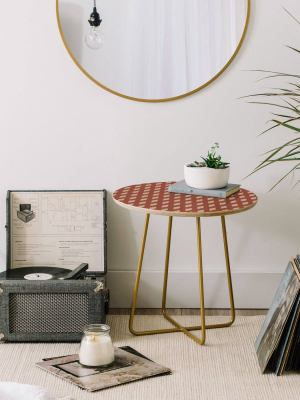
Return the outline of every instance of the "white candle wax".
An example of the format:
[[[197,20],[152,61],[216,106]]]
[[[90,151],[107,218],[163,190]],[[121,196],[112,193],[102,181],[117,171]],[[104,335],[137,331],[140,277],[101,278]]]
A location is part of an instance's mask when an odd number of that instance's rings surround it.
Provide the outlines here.
[[[114,350],[110,336],[94,336],[90,335],[84,337],[81,343],[79,354],[79,362],[84,365],[89,366],[97,366],[108,365],[114,361]]]

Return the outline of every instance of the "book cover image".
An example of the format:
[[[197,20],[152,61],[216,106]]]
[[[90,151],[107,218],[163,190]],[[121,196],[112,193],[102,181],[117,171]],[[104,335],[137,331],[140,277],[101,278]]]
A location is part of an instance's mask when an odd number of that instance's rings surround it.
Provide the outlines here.
[[[255,343],[255,347],[259,363],[262,373],[264,372],[271,357],[279,341],[286,322],[300,288],[300,282],[291,262],[289,262],[281,282],[275,296],[258,336]]]
[[[292,343],[293,343],[294,333],[297,326],[297,323],[299,319],[299,314],[300,308],[299,310],[300,298],[298,293],[297,299],[294,306],[292,312],[291,310],[290,316],[287,322],[282,336],[283,336],[279,343],[278,347],[275,351],[278,353],[278,357],[274,357],[275,371],[275,375],[281,375],[285,367],[288,360],[289,351]],[[277,354],[274,355],[277,356]]]
[[[65,379],[81,388],[91,392],[126,383],[154,376],[171,373],[171,369],[155,363],[141,355],[134,354],[134,352],[123,350],[119,348],[115,348],[115,361],[110,367],[85,367],[80,364],[78,354],[49,359],[36,363],[37,366],[61,378]]]

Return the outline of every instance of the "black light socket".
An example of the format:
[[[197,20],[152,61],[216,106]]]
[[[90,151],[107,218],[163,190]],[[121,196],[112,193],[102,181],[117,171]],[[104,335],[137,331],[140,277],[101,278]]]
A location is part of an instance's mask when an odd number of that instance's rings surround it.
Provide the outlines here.
[[[96,27],[100,26],[100,25],[102,21],[98,12],[97,11],[96,6],[95,8],[94,6],[93,11],[90,15],[90,19],[88,21],[91,27],[92,26]]]

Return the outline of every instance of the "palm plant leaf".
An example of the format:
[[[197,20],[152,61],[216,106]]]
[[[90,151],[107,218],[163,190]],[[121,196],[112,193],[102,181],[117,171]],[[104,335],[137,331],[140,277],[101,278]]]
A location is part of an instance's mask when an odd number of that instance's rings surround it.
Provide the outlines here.
[[[267,75],[258,80],[287,77],[292,79],[293,82],[288,82],[289,87],[275,87],[271,88],[264,93],[260,93],[242,97],[271,98],[280,99],[279,103],[264,101],[248,101],[249,103],[276,107],[278,111],[271,113],[275,118],[268,121],[274,124],[262,132],[259,136],[271,130],[280,126],[293,132],[297,137],[277,147],[262,154],[265,158],[247,177],[275,163],[290,162],[294,162],[295,164],[270,190],[274,188],[288,176],[292,173],[292,180],[296,170],[300,169],[300,136],[300,129],[293,125],[300,120],[300,74],[289,73],[267,70],[251,70],[257,72],[262,72]],[[300,55],[300,50],[291,46],[285,46],[294,52]],[[284,9],[299,25],[300,23],[294,16]],[[293,188],[300,182],[300,178],[293,187]]]
[[[286,45],[286,47],[291,49],[299,53],[300,53],[300,50],[297,49],[290,46]]]
[[[300,129],[290,125],[283,122],[278,121],[276,120],[272,120],[275,122],[283,126],[296,131],[300,133]]]
[[[300,23],[288,10],[287,10],[283,7],[283,9],[296,21],[299,25]]]
[[[283,180],[291,173],[296,169],[298,169],[298,168],[300,164],[300,163],[299,163],[295,166],[286,174],[267,192],[270,192],[272,190]]]

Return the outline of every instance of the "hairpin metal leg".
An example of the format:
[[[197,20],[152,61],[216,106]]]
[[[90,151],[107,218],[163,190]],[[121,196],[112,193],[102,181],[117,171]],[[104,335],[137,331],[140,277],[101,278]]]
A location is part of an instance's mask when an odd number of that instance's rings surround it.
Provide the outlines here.
[[[162,305],[162,310],[164,317],[181,331],[191,338],[197,343],[201,345],[205,343],[205,315],[204,298],[203,277],[202,258],[201,235],[200,218],[198,217],[196,218],[197,230],[198,257],[199,281],[200,300],[201,314],[201,326],[195,327],[183,327],[177,322],[167,314],[165,307],[166,303],[167,284],[168,274],[169,257],[170,247],[171,229],[172,225],[172,217],[169,217],[169,225],[167,246],[166,255],[165,272]],[[202,335],[201,339],[197,338],[197,337],[188,331],[193,330],[199,330],[200,328],[202,331]]]
[[[143,236],[140,253],[137,272],[134,289],[134,293],[132,303],[130,318],[129,323],[129,328],[130,332],[136,335],[137,335],[142,333],[136,332],[133,328],[133,321],[136,304],[136,301],[137,297],[140,278],[141,271],[145,246],[147,234],[150,215],[151,214],[146,214],[144,229]]]
[[[177,332],[181,330],[177,328],[164,329],[160,330],[142,331],[138,332],[133,329],[133,322],[136,304],[136,299],[137,297],[139,284],[143,258],[145,245],[150,215],[151,214],[147,214],[146,216],[143,236],[139,259],[137,272],[132,303],[130,318],[129,323],[129,331],[135,335],[145,335],[161,333]],[[172,221],[172,217],[169,217],[169,223],[168,234],[167,247],[166,268],[168,268],[169,259],[169,255],[171,235]],[[165,269],[165,274],[164,289],[166,292],[166,285],[168,273]]]
[[[227,323],[223,325],[225,326],[230,326],[235,320],[235,315],[234,300],[233,293],[231,276],[230,265],[228,248],[227,237],[225,220],[225,216],[221,216],[222,226],[223,237],[224,247],[225,256],[227,273],[228,285],[230,301],[231,313],[231,320]]]
[[[164,317],[177,327],[175,328],[146,331],[142,331],[138,332],[133,329],[133,322],[141,271],[145,245],[150,215],[148,213],[146,217],[143,238],[141,248],[135,284],[131,311],[129,325],[129,331],[135,335],[145,335],[163,333],[177,332],[181,331],[187,335],[199,344],[204,344],[205,340],[205,330],[209,329],[227,327],[233,323],[235,319],[235,315],[233,294],[228,249],[226,229],[225,221],[225,217],[221,216],[223,236],[225,255],[228,283],[231,311],[231,321],[222,324],[206,325],[205,324],[204,291],[203,278],[202,253],[200,217],[196,217],[197,234],[198,254],[199,284],[201,317],[201,326],[197,326],[183,327],[167,314],[166,309],[166,301],[169,261],[171,237],[172,225],[172,216],[169,217],[168,233],[166,251],[165,267],[162,302],[162,310]],[[193,330],[202,330],[202,335],[201,340],[189,332]]]

